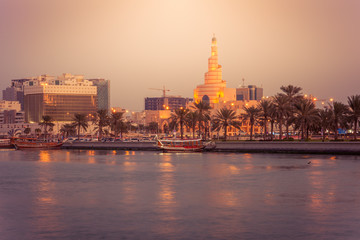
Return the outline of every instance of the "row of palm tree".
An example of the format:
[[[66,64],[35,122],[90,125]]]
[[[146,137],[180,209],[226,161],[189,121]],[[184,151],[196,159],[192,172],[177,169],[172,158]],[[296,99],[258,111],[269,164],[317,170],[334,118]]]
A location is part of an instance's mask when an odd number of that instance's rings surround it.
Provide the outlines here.
[[[114,133],[115,138],[119,136],[122,138],[123,133],[127,131],[127,126],[123,118],[123,112],[112,112],[109,116],[107,110],[102,109],[97,111],[94,115],[90,115],[91,119],[89,119],[89,115],[83,114],[76,114],[74,115],[72,123],[68,124],[64,124],[60,131],[64,133],[68,136],[73,135],[74,131],[74,128],[77,129],[77,135],[79,140],[82,128],[85,132],[89,126],[89,122],[90,121],[97,126],[93,129],[98,133],[98,138],[101,139],[105,133],[105,136],[109,134],[108,126]]]
[[[192,130],[193,137],[195,137],[195,131],[198,130],[199,137],[204,133],[205,139],[211,124],[211,130],[216,131],[223,130],[225,141],[227,136],[228,127],[240,128],[243,121],[250,126],[250,141],[253,137],[254,125],[263,127],[263,140],[274,140],[274,129],[276,125],[279,130],[279,139],[283,139],[285,127],[285,139],[290,139],[290,129],[301,133],[301,139],[308,139],[310,132],[321,132],[323,142],[327,133],[333,132],[336,141],[338,138],[338,128],[349,129],[352,125],[354,141],[356,140],[357,132],[357,127],[359,123],[360,113],[360,95],[356,95],[348,97],[348,105],[334,101],[323,109],[316,108],[314,101],[303,96],[300,87],[290,85],[279,88],[283,91],[268,99],[262,99],[257,106],[243,107],[243,114],[237,115],[234,110],[226,107],[220,109],[210,116],[210,104],[201,101],[197,103],[190,109],[186,109],[182,108],[175,110],[170,119],[172,128],[179,126],[181,138],[183,138],[183,127],[186,126]],[[267,130],[270,123],[270,131]]]
[[[209,129],[210,114],[211,106],[206,102],[201,101],[194,104],[191,109],[181,108],[177,109],[171,114],[170,121],[170,127],[173,129],[179,126],[180,131],[181,139],[183,139],[183,130],[185,126],[191,129],[192,131],[193,138],[195,138],[195,132],[198,128],[198,136],[201,136],[204,129],[204,138],[208,137]]]

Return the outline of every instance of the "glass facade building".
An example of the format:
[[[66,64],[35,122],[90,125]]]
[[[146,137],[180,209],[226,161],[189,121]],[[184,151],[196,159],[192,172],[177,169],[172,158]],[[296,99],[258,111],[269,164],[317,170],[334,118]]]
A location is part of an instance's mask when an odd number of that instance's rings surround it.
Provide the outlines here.
[[[72,121],[75,113],[80,114],[85,114],[87,115],[96,113],[97,107],[97,99],[96,95],[83,95],[57,94],[40,93],[36,94],[31,94],[25,95],[25,122],[41,122],[42,116],[47,115],[51,116],[55,121]]]
[[[93,83],[93,85],[97,87],[97,106],[99,110],[102,109],[104,109],[108,111],[110,110],[110,82],[109,80],[101,79],[87,79]]]
[[[238,101],[242,101],[247,100],[245,101],[254,100],[260,101],[262,99],[263,95],[263,88],[258,88],[257,86],[253,85],[248,85],[248,87],[238,88],[236,90],[236,100]]]

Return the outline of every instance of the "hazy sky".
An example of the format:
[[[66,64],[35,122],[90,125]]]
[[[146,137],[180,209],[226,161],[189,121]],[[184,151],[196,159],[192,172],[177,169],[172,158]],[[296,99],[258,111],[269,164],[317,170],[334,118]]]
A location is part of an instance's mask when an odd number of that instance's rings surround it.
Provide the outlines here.
[[[144,97],[161,95],[160,91],[149,90],[149,88],[160,88],[164,85],[171,90],[169,94],[192,97],[194,88],[204,82],[204,74],[207,70],[207,59],[210,55],[211,35],[216,34],[219,50],[219,62],[223,68],[223,77],[229,87],[238,87],[241,83],[241,79],[245,77],[245,84],[263,85],[265,95],[272,95],[279,91],[279,86],[291,84],[303,87],[303,93],[313,94],[319,98],[333,98],[344,102],[347,96],[360,93],[360,0],[247,0],[229,1],[163,0],[159,1],[81,0],[0,0],[0,88],[4,89],[12,79],[48,74],[57,76],[63,73],[83,74],[88,78],[105,78],[111,80],[111,105],[141,111],[144,107]]]

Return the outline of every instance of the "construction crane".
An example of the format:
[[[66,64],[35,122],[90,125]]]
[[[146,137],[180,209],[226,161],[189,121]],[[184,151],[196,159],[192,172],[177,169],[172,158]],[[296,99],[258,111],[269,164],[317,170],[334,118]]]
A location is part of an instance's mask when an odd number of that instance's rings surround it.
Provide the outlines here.
[[[164,93],[163,94],[164,99],[166,96],[166,92],[171,90],[165,88],[165,86],[163,86],[163,89],[153,88],[148,88],[151,90],[160,90]]]

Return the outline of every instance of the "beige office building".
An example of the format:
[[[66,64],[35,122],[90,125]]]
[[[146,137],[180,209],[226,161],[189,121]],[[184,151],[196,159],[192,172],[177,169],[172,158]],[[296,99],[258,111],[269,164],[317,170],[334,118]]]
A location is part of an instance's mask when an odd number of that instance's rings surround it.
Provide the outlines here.
[[[47,115],[51,116],[56,121],[71,121],[75,113],[88,115],[95,113],[97,109],[96,98],[97,100],[97,87],[93,85],[91,81],[85,80],[82,75],[64,74],[56,78],[48,77],[47,79],[35,78],[25,83],[24,88],[24,99],[25,121],[28,122],[41,122],[42,116]]]

